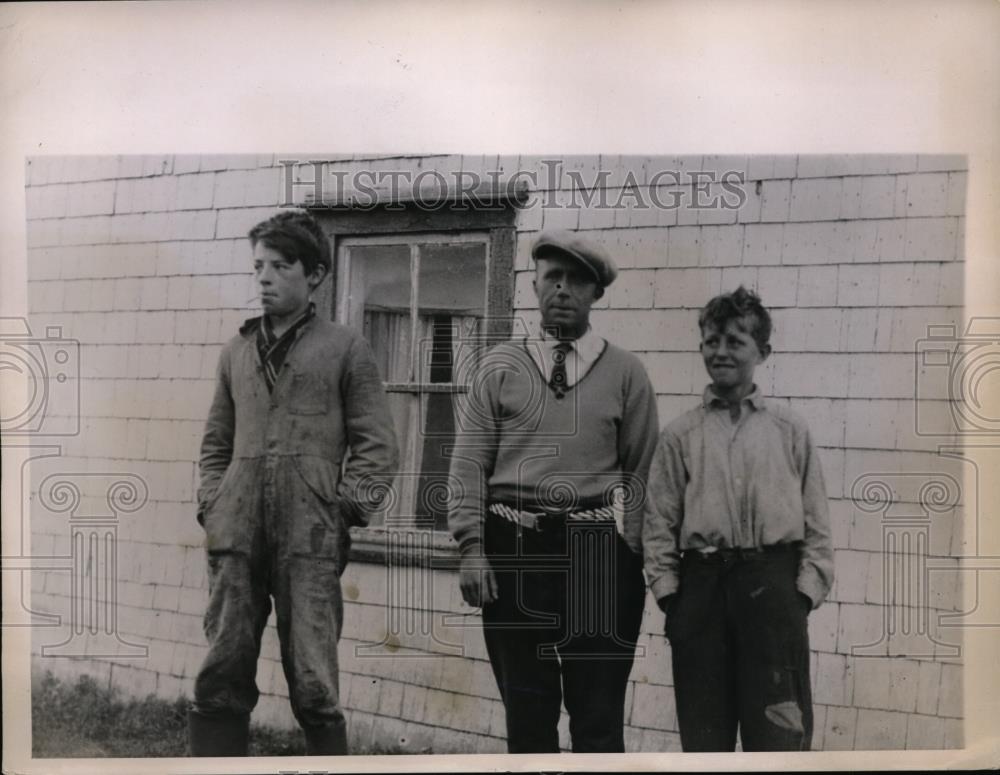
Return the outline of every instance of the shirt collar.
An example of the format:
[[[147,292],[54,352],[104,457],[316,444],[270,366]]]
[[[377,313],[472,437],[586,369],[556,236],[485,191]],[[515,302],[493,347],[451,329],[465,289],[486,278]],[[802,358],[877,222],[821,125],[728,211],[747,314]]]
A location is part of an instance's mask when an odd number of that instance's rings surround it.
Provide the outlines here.
[[[246,319],[239,329],[239,333],[244,336],[251,336],[258,330],[263,320],[262,316],[258,316],[252,318]]]
[[[587,361],[595,360],[602,351],[604,343],[603,339],[593,332],[592,328],[588,326],[587,331],[577,340],[561,340],[568,341],[583,359]],[[553,348],[560,341],[544,329],[540,328],[540,338],[547,348]]]
[[[314,302],[310,302],[305,312],[296,319],[288,329],[298,335],[300,329],[314,317],[316,309]],[[264,315],[246,319],[239,329],[239,334],[246,336],[253,335],[261,326],[265,320]],[[271,330],[269,324],[267,329]]]
[[[306,323],[310,320],[315,313],[315,307],[314,303],[310,302],[307,307],[286,329],[279,337],[275,332],[270,319],[264,315],[263,320],[264,330],[268,338],[275,341],[282,339],[288,336],[297,336]]]
[[[717,395],[710,384],[705,388],[703,395],[703,404],[704,408],[709,409],[727,405],[726,401]],[[758,410],[766,408],[765,400],[758,386],[755,384],[750,394],[743,398],[741,403],[748,403],[753,409]]]

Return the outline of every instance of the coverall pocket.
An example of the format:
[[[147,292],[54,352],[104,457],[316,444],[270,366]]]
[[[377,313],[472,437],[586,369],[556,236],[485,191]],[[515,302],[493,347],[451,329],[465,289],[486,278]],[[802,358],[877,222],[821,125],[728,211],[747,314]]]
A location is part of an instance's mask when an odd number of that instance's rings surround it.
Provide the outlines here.
[[[289,413],[303,415],[324,415],[328,413],[330,390],[326,382],[320,375],[309,373],[297,373],[293,375],[289,405]]]
[[[337,477],[333,470],[333,466],[324,459],[316,457],[304,456],[292,456],[293,464],[301,479],[313,494],[323,502],[330,505],[336,504],[340,500],[336,492],[337,482]]]
[[[202,523],[206,536],[206,548],[210,551],[226,551],[249,552],[252,540],[254,517],[259,507],[259,494],[249,483],[256,481],[257,467],[250,461],[237,459],[232,462],[216,488],[206,500],[201,510]]]
[[[232,479],[233,467],[232,462],[227,468],[223,475],[218,482],[215,488],[204,501],[199,509],[199,513],[203,519],[211,510],[218,501],[220,497],[228,486]]]
[[[346,564],[346,556],[350,543],[348,527],[341,508],[341,499],[336,495],[334,479],[329,464],[325,461],[293,456],[294,466],[304,490],[296,497],[303,503],[312,505],[301,510],[298,516],[297,525],[293,528],[295,551],[300,554],[316,557],[337,557],[341,565]]]

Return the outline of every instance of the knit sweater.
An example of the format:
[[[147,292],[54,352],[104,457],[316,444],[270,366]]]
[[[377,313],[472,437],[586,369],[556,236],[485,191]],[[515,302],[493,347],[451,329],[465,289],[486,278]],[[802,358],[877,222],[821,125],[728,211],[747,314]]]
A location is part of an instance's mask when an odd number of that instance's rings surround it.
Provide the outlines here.
[[[549,387],[527,349],[538,344],[522,340],[498,345],[487,353],[468,394],[459,402],[456,420],[458,435],[452,459],[449,525],[463,555],[480,553],[485,509],[492,500],[511,502],[528,511],[565,511],[591,507],[597,501],[608,502],[615,487],[624,487],[623,536],[633,550],[639,552],[645,481],[659,430],[655,394],[641,361],[634,355],[609,343],[587,374],[559,399]]]

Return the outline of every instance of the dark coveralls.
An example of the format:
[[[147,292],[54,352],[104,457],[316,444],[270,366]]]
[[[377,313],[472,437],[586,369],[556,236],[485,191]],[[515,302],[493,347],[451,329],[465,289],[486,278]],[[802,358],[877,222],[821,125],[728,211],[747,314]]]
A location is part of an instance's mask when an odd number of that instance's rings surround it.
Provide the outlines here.
[[[219,361],[217,385],[204,436],[200,458],[199,518],[205,529],[209,568],[210,598],[204,624],[210,648],[197,677],[191,717],[192,745],[208,755],[246,755],[248,717],[259,698],[255,677],[262,634],[274,600],[283,666],[294,715],[305,731],[309,753],[346,753],[346,725],[339,698],[337,645],[344,611],[339,577],[347,562],[350,524],[364,524],[377,501],[376,494],[396,467],[398,454],[388,404],[368,344],[351,329],[313,316],[297,332],[269,394],[255,340],[260,318],[250,319],[224,348]]]

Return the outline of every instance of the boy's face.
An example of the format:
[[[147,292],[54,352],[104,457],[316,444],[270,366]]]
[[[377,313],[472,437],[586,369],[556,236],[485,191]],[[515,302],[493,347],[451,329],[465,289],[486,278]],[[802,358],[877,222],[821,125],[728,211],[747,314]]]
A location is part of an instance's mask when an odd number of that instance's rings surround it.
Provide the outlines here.
[[[281,319],[296,316],[306,308],[312,290],[322,278],[323,272],[322,267],[318,267],[312,274],[307,275],[302,261],[290,261],[281,253],[267,246],[262,242],[258,242],[253,251],[253,264],[264,313],[276,319]]]
[[[737,393],[745,395],[751,391],[755,367],[764,361],[771,351],[770,344],[760,348],[751,333],[756,320],[750,317],[729,320],[722,331],[709,321],[702,330],[701,351],[705,365],[716,391],[722,395]]]

